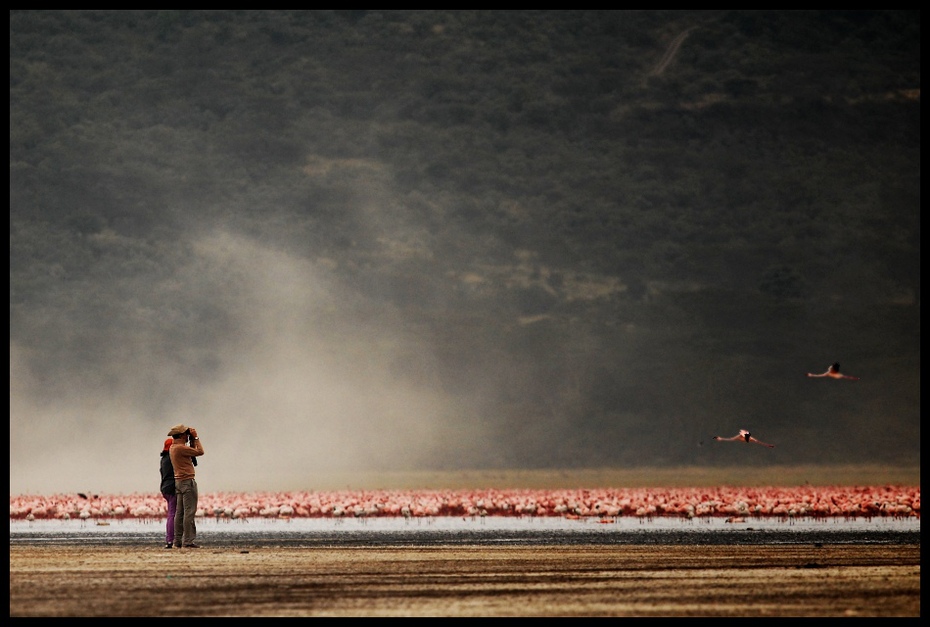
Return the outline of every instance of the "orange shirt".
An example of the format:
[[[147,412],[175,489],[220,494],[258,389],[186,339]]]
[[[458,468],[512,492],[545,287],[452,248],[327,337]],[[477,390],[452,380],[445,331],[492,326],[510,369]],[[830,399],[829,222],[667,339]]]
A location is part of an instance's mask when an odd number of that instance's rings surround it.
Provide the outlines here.
[[[195,468],[192,461],[193,457],[201,456],[205,453],[200,440],[196,439],[193,447],[177,443],[172,444],[169,450],[169,454],[174,470],[175,481],[180,481],[188,479],[193,479],[195,476]]]

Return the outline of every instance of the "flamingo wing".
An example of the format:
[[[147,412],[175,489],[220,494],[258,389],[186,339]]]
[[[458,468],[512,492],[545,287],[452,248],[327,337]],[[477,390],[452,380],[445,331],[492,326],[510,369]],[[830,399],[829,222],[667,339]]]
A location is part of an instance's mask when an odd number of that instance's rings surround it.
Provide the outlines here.
[[[738,434],[731,437],[727,437],[715,436],[713,439],[717,441],[730,441],[751,442],[759,444],[769,448],[774,448],[775,446],[761,441],[750,435],[748,431],[744,429],[741,429]]]

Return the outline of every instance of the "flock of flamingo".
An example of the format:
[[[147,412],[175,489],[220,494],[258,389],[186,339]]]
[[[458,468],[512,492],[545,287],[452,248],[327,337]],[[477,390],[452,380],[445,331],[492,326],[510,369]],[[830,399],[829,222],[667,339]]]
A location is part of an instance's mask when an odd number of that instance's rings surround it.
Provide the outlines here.
[[[480,518],[485,516],[595,518],[605,522],[622,516],[702,518],[720,516],[735,522],[754,517],[801,518],[920,517],[920,486],[848,487],[819,487],[806,485],[798,487],[747,488],[743,487],[540,490],[424,490],[324,491],[237,493],[202,493],[197,516],[214,518],[218,521],[245,521],[256,519],[405,517],[414,518],[450,516]],[[158,492],[117,495],[60,494],[48,496],[10,496],[10,520],[91,520],[100,525],[119,520],[165,521],[167,514],[165,502]],[[732,437],[715,436],[716,441],[736,441],[774,447],[755,438],[745,429]],[[841,373],[839,363],[834,363],[823,373],[810,373],[806,376],[853,380],[859,378]]]
[[[735,521],[754,517],[801,518],[920,517],[920,488],[897,486],[867,487],[822,487],[806,485],[798,487],[749,487],[522,490],[481,489],[477,490],[426,490],[318,491],[235,493],[205,493],[200,495],[197,517],[246,522],[250,519],[339,518],[393,517],[420,518],[448,516],[477,518],[486,516],[592,518],[608,521],[622,516],[641,517],[680,517],[690,519],[719,516]],[[158,492],[115,495],[60,494],[49,496],[11,496],[10,520],[75,519],[102,524],[121,520],[164,521],[167,514],[164,500]]]

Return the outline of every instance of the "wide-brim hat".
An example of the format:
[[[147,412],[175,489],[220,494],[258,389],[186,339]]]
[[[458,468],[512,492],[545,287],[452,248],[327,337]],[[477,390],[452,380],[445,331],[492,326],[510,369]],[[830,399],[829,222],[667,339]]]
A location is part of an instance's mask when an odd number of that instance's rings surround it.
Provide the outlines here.
[[[169,436],[177,437],[185,433],[189,429],[183,423],[175,426],[170,429],[168,433]]]

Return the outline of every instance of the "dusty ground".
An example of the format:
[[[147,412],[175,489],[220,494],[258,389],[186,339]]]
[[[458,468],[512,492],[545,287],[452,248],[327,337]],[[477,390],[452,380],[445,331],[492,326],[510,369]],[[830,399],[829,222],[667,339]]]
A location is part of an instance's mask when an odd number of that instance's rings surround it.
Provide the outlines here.
[[[814,545],[676,546],[672,545],[313,547],[269,548],[265,547],[168,550],[147,547],[10,545],[10,616],[669,616],[849,616],[920,617],[920,544]]]

